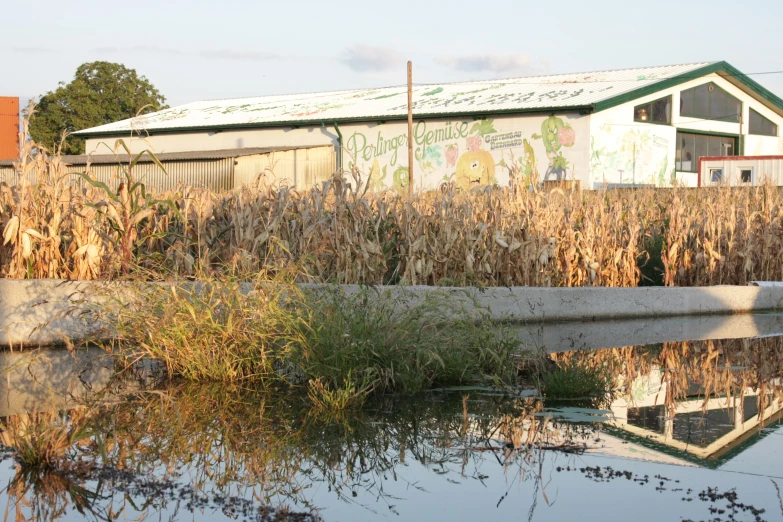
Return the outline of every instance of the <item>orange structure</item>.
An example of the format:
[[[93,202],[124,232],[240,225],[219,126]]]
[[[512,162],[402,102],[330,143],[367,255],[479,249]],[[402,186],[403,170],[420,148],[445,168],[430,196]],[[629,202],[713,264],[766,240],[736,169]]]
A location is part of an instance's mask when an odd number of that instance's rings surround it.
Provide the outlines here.
[[[0,97],[0,160],[18,159],[19,155],[19,97]]]

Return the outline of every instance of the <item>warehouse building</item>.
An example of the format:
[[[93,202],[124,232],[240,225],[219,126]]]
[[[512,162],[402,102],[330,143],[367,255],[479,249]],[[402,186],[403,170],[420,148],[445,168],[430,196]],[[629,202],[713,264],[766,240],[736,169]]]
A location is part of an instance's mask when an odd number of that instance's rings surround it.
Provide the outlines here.
[[[130,170],[135,179],[160,190],[176,189],[180,184],[219,190],[228,190],[240,185],[251,186],[260,182],[264,176],[272,177],[276,175],[296,185],[311,186],[334,171],[334,147],[295,147],[281,147],[226,149],[207,151],[165,152],[155,154],[156,163],[151,155],[143,154],[131,169],[130,164],[137,158],[126,154],[65,155],[60,157],[64,173],[86,173],[111,187],[116,187],[124,178],[124,174]],[[12,160],[0,160],[0,181],[10,185],[20,182],[19,173]],[[27,181],[34,184],[42,182],[41,176],[49,176],[49,172],[40,173],[32,168],[26,175]]]
[[[780,127],[783,123],[783,100],[726,62],[692,64],[437,85],[415,85],[413,92],[415,162],[412,175],[415,188],[436,188],[446,182],[462,187],[485,184],[522,185],[544,181],[573,181],[588,189],[604,186],[669,186],[675,183],[698,187],[700,158],[709,157],[783,155]],[[241,185],[267,171],[273,178],[304,186],[326,179],[334,170],[360,169],[374,189],[405,187],[408,182],[407,145],[407,87],[384,88],[197,102],[78,132],[86,141],[87,153],[96,152],[135,131],[145,138],[131,141],[134,152],[149,148],[157,154],[251,148],[304,149],[320,155],[327,167],[306,177],[281,172],[272,164],[255,163],[252,173],[234,182]],[[757,173],[751,184],[767,178],[783,185],[780,175]],[[744,179],[738,174],[723,179]]]

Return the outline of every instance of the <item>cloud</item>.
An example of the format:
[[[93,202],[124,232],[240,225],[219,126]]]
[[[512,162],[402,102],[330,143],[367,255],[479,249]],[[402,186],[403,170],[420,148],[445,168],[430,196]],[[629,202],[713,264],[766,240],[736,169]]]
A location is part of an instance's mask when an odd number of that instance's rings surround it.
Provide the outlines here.
[[[173,56],[190,56],[209,59],[226,60],[255,61],[256,62],[273,60],[282,58],[277,54],[248,50],[241,50],[241,51],[226,49],[202,50],[184,50],[175,48],[144,45],[136,45],[138,46],[123,47],[111,46],[94,48],[95,51],[101,53],[108,53],[133,52],[140,53],[163,54]]]
[[[54,49],[39,47],[13,47],[13,52],[24,53],[34,54],[41,53],[46,53],[55,52]]]
[[[397,51],[387,48],[362,45],[355,45],[345,49],[340,61],[344,65],[357,72],[373,72],[389,70],[397,67],[403,62],[403,58]]]
[[[457,57],[439,57],[435,59],[436,63],[450,67],[457,70],[471,72],[489,72],[499,74],[508,74],[521,75],[538,73],[547,68],[547,64],[541,61],[535,62],[531,59],[529,55],[522,53],[517,54],[497,55],[477,55]]]

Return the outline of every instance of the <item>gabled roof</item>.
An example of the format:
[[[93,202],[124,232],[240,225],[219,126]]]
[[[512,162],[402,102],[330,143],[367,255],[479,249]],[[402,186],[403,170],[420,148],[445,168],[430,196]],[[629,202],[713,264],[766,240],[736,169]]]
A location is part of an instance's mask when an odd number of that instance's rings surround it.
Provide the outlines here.
[[[440,84],[416,85],[413,90],[414,114],[417,118],[476,116],[510,113],[570,111],[586,113],[605,109],[701,76],[722,71],[734,82],[783,115],[783,101],[725,62],[713,62],[582,73],[577,73],[499,80]],[[356,121],[381,121],[407,118],[407,88],[403,86],[385,88],[269,96],[196,102],[141,116],[76,132],[81,136],[113,136],[134,131],[158,132],[189,131],[274,126],[288,126],[338,123]]]

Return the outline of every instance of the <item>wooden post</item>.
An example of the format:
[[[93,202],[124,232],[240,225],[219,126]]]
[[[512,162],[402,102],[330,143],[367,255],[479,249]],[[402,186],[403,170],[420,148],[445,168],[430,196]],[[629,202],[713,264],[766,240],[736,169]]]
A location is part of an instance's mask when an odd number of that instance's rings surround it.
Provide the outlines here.
[[[413,192],[414,171],[413,132],[412,98],[412,61],[407,61],[407,79],[408,113],[408,185],[408,190],[410,196]]]

